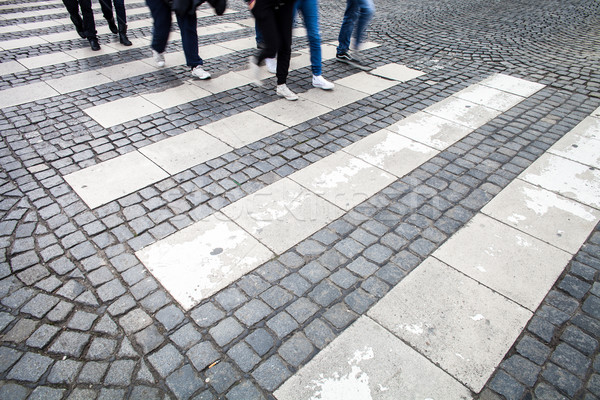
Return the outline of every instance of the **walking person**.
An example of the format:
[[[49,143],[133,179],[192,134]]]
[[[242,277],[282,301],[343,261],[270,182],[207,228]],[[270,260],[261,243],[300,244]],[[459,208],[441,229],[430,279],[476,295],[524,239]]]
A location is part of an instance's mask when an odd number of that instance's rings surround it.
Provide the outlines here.
[[[312,75],[312,86],[326,90],[330,90],[334,88],[334,84],[326,80],[322,75],[321,41],[319,23],[319,11],[318,0],[296,0],[294,8],[294,17],[298,10],[301,12],[307,33],[310,50],[310,56]]]
[[[356,54],[350,55],[349,51],[353,32],[354,32],[354,50],[359,50],[365,34],[366,29],[375,11],[373,0],[346,0],[347,4],[338,39],[339,43],[336,53],[336,59],[364,70],[369,69],[360,59]]]
[[[120,43],[126,46],[131,46],[132,44],[126,34],[127,30],[126,13],[124,0],[100,0],[100,3],[104,18],[107,20],[109,28],[113,34],[118,34]],[[113,2],[117,19],[117,24],[115,21],[113,14]]]
[[[325,90],[329,90],[333,89],[335,85],[331,82],[327,81],[322,75],[322,68],[321,43],[318,10],[318,0],[296,0],[294,6],[293,21],[299,10],[301,12],[307,32],[309,42],[312,76],[312,83],[314,87],[320,88]],[[267,70],[272,73],[276,73],[277,63],[275,58],[265,58]],[[257,44],[264,42],[260,30],[255,27],[256,32]]]
[[[265,59],[277,57],[277,64],[276,73],[277,83],[276,94],[289,100],[297,100],[298,96],[289,89],[286,84],[286,80],[288,75],[291,54],[293,11],[294,7],[294,0],[249,0],[248,5],[255,18],[256,26],[262,35],[264,42],[264,48],[260,49],[258,55],[250,57],[250,68],[254,70],[257,84],[260,84],[258,78],[259,66],[264,64]]]
[[[87,38],[93,51],[97,51],[101,49],[98,40],[94,17],[92,9],[91,0],[62,0],[68,12],[77,32],[81,38]],[[79,13],[79,9],[81,9],[81,16]]]
[[[197,19],[195,12],[195,7],[188,12],[182,13],[176,13],[176,18],[180,31],[182,40],[182,44],[187,66],[191,68],[191,74],[195,77],[202,80],[207,79],[211,77],[210,73],[203,69],[203,60],[199,57],[198,48]],[[157,67],[164,67],[165,63],[164,54],[168,40],[172,22],[172,12],[170,6],[163,0],[145,0],[150,9],[153,20],[153,35],[151,45],[154,60]]]

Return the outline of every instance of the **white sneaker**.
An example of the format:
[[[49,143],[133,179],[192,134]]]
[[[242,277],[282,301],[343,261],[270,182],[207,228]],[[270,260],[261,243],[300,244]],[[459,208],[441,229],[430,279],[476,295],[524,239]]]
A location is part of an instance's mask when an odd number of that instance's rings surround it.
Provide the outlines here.
[[[277,59],[275,58],[266,58],[265,61],[268,72],[275,74],[277,69]]]
[[[152,51],[153,55],[153,59],[155,63],[158,68],[161,68],[165,66],[165,62],[164,53],[159,53],[153,49]]]
[[[199,65],[195,67],[194,67],[191,72],[193,76],[197,77],[199,79],[203,80],[208,79],[211,77],[210,73],[206,71]]]
[[[263,85],[260,79],[260,68],[257,63],[257,60],[255,56],[250,56],[249,61],[249,67],[251,74],[251,76],[255,85],[260,87]]]
[[[276,92],[278,96],[286,98],[286,99],[291,101],[298,100],[298,96],[289,89],[286,84],[281,84],[283,85],[277,85],[277,87]]]
[[[320,88],[324,90],[329,90],[333,89],[335,85],[332,82],[328,81],[320,75],[317,76],[313,75],[312,79],[312,83],[313,87],[318,88]]]

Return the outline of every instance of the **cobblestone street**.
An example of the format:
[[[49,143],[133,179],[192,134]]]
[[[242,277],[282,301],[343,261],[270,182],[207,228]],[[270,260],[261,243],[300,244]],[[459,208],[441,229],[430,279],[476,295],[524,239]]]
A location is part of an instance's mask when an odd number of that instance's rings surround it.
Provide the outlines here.
[[[600,399],[600,3],[596,0],[375,0],[376,9],[361,56],[370,68],[367,73],[335,59],[345,0],[319,0],[324,77],[337,85],[329,92],[312,87],[309,42],[300,16],[295,24],[288,86],[301,98],[292,103],[275,95],[276,77],[264,70],[262,87],[254,85],[247,59],[256,52],[254,22],[243,1],[229,0],[226,14],[217,17],[207,3],[197,10],[200,53],[211,80],[197,80],[188,72],[176,23],[167,48],[165,68],[156,68],[151,53],[152,21],[145,1],[127,0],[128,35],[134,45],[125,48],[110,31],[97,2],[93,3],[101,51],[94,51],[77,33],[61,0],[0,0],[0,399],[225,399],[229,400],[398,399]]]

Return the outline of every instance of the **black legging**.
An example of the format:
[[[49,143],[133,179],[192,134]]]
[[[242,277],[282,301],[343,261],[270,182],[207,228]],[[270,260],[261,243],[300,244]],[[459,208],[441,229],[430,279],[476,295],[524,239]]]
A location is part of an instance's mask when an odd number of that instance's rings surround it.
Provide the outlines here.
[[[107,20],[113,19],[113,10],[112,5],[113,1],[116,14],[116,18],[118,26],[120,32],[126,32],[127,25],[126,24],[126,14],[124,0],[100,0],[100,3],[104,18]]]
[[[78,31],[82,30],[85,36],[90,39],[96,37],[95,23],[92,9],[91,0],[62,0],[66,8],[70,15],[70,18]],[[81,12],[83,17],[83,22],[79,13],[79,8],[81,8]]]
[[[291,53],[292,33],[293,11],[293,0],[256,0],[252,12],[256,20],[256,24],[258,29],[263,35],[265,47],[259,53],[257,63],[261,64],[265,58],[274,58],[277,54],[277,67],[276,76],[278,85],[285,84],[289,68]]]

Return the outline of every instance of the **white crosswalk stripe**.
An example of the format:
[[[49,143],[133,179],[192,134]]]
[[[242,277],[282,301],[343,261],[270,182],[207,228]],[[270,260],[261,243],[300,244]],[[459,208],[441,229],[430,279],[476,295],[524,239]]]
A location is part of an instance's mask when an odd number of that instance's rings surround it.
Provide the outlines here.
[[[188,309],[238,279],[252,266],[256,268],[265,261],[262,257],[254,259],[252,253],[239,253],[235,247],[226,249],[218,254],[198,253],[203,256],[181,263],[178,254],[188,252],[198,244],[189,232],[202,229],[198,226],[208,226],[214,231],[212,237],[218,237],[220,232],[230,234],[236,225],[236,237],[246,236],[247,241],[261,243],[254,246],[262,252],[268,249],[277,255],[282,253],[387,186],[404,174],[416,168],[440,151],[411,140],[401,134],[413,135],[410,123],[382,130],[291,175],[227,206],[216,217],[212,216],[137,252],[138,256],[146,266],[165,286],[184,308]],[[486,104],[492,98],[503,98],[511,93],[499,93],[489,86],[476,84],[422,111],[416,118],[430,118],[437,122],[440,115],[460,121],[437,125],[441,132],[448,126],[456,126],[455,132],[460,132],[462,136],[454,136],[446,142],[448,146],[526,98],[514,95],[509,102],[503,101],[504,110],[495,109],[460,98],[475,91],[481,95],[472,99]],[[354,82],[357,88],[379,88],[378,81],[368,82],[353,75],[340,80],[348,84]],[[542,85],[520,80],[520,86],[528,88],[530,94],[541,89]],[[183,279],[175,284],[167,275],[186,277],[193,273],[196,279]],[[498,75],[484,83],[495,85],[505,80],[504,76]],[[227,275],[215,273],[212,264],[229,271]],[[278,110],[289,101],[273,108]]]

